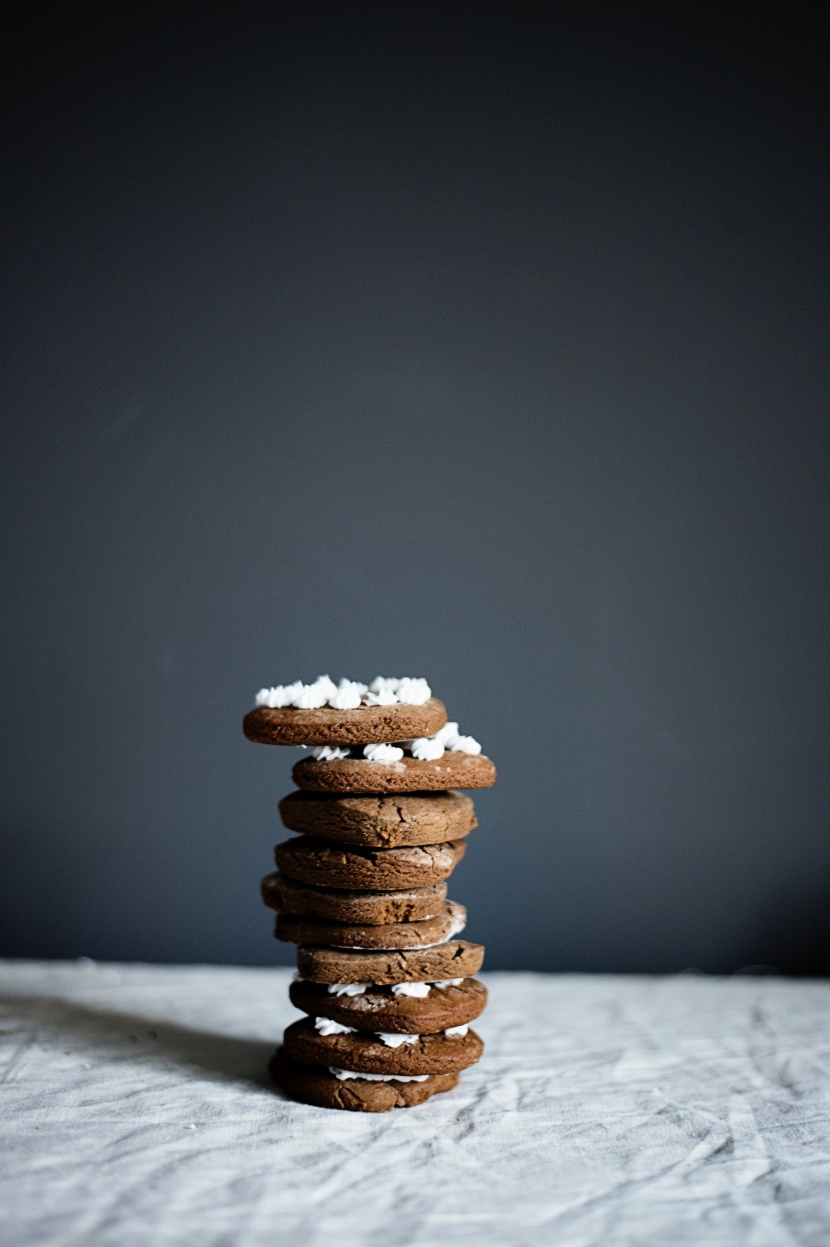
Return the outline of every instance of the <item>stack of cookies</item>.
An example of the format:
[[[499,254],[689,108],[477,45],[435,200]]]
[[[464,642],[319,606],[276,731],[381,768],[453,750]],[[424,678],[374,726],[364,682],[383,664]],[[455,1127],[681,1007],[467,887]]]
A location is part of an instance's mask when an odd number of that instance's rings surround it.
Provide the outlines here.
[[[424,680],[378,678],[370,684],[320,677],[316,682],[262,689],[242,726],[247,737],[260,743],[307,746],[311,754],[294,765],[293,779],[298,789],[279,802],[283,824],[300,835],[275,847],[277,870],[262,881],[264,903],[277,911],[276,938],[298,944],[298,975],[289,992],[292,1003],[307,1016],[289,1026],[270,1065],[275,1078],[296,1099],[319,1106],[370,1112],[415,1105],[457,1084],[459,1072],[480,1059],[483,1043],[469,1025],[486,1006],[486,988],[473,977],[483,963],[484,947],[458,939],[467,919],[464,907],[447,899],[447,880],[465,852],[467,834],[477,825],[472,801],[457,789],[490,787],[496,769],[473,738],[462,736]]]

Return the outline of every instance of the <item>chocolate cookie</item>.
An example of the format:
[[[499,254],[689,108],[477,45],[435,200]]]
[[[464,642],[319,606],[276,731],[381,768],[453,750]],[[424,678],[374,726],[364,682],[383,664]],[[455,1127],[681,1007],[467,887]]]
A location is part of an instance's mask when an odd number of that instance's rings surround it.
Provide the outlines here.
[[[297,791],[283,798],[278,805],[284,826],[293,831],[330,841],[382,848],[438,843],[464,836],[477,825],[472,800],[461,793],[443,791],[401,794],[397,796],[370,795],[360,796],[345,796]]]
[[[347,983],[368,983],[386,985],[404,982],[432,982],[473,976],[480,970],[484,956],[484,946],[464,941],[449,941],[426,950],[386,951],[347,951],[299,945],[297,952],[298,971],[301,978],[324,984]]]
[[[471,1022],[483,1011],[487,1000],[487,990],[477,979],[467,978],[457,984],[444,987],[431,986],[424,998],[395,994],[391,988],[368,985],[365,991],[354,995],[339,995],[331,993],[325,985],[300,980],[292,982],[289,992],[292,1005],[310,1015],[328,1018],[356,1029],[390,1033],[434,1033]]]
[[[431,885],[447,878],[464,855],[466,845],[462,839],[447,843],[386,849],[375,849],[334,845],[307,837],[298,837],[275,846],[275,859],[280,872],[292,879],[322,887],[353,891],[398,890]]]
[[[293,1060],[280,1047],[272,1057],[269,1068],[276,1081],[291,1095],[302,1102],[320,1107],[365,1112],[382,1112],[401,1107],[412,1107],[422,1103],[436,1093],[450,1090],[458,1084],[458,1073],[428,1076],[418,1081],[369,1081],[358,1078],[339,1079],[326,1068],[307,1064]]]
[[[435,697],[420,705],[398,703],[385,706],[360,706],[354,709],[338,710],[327,706],[311,709],[258,707],[248,713],[243,720],[243,731],[250,740],[273,745],[324,745],[351,746],[433,736],[447,721],[445,706]]]
[[[466,908],[456,903],[448,901],[439,915],[425,920],[378,925],[356,925],[330,922],[311,918],[279,914],[274,932],[277,939],[304,945],[346,949],[422,949],[441,943],[460,933],[466,925]]]
[[[422,921],[434,917],[443,911],[447,888],[446,882],[441,882],[424,887],[400,890],[371,892],[321,888],[291,880],[276,871],[262,879],[261,887],[264,904],[282,914],[327,919],[341,923],[376,925]]]
[[[293,781],[300,788],[308,791],[342,793],[403,793],[462,788],[487,788],[495,782],[496,768],[490,759],[481,755],[471,755],[459,752],[447,752],[439,760],[429,761],[406,756],[395,762],[376,762],[358,758],[345,758],[325,761],[307,757],[296,764],[292,772]]]
[[[284,1032],[283,1045],[286,1054],[296,1060],[313,1064],[366,1073],[414,1076],[457,1072],[474,1064],[482,1057],[484,1044],[474,1031],[468,1030],[464,1035],[424,1034],[403,1041],[396,1035],[391,1044],[386,1044],[379,1036],[365,1032],[322,1034],[318,1032],[312,1019],[305,1018],[292,1024]]]

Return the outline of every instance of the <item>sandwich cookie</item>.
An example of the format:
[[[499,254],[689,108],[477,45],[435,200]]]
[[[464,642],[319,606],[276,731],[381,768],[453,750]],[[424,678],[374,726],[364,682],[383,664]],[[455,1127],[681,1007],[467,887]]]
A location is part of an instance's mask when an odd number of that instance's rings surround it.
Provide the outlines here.
[[[423,950],[351,951],[300,945],[297,951],[298,972],[301,978],[324,984],[370,984],[389,985],[407,982],[432,982],[471,977],[481,969],[484,956],[484,946],[466,941],[451,940]]]
[[[422,705],[401,704],[378,706],[362,705],[354,709],[340,710],[328,706],[310,709],[300,709],[290,706],[275,708],[262,705],[250,711],[243,719],[243,732],[251,741],[276,745],[329,745],[347,747],[386,740],[400,740],[409,737],[430,737],[444,725],[447,717],[445,707],[438,699],[431,698]]]
[[[307,758],[300,761],[293,767],[292,778],[297,787],[306,791],[361,794],[406,793],[464,788],[473,789],[491,787],[496,778],[496,767],[488,757],[460,752],[446,752],[438,760],[429,760],[406,755],[387,761],[356,757],[328,759]]]
[[[466,846],[463,839],[446,843],[386,849],[376,849],[334,845],[307,837],[298,837],[275,846],[275,857],[280,873],[292,879],[320,887],[349,890],[385,891],[430,886],[447,878],[464,855]]]
[[[376,925],[354,925],[298,916],[280,914],[276,920],[275,935],[278,940],[305,945],[344,949],[423,949],[440,944],[463,931],[466,924],[466,907],[453,902],[447,902],[439,915],[425,920]]]
[[[290,830],[321,839],[369,847],[387,848],[436,843],[463,837],[477,825],[473,804],[470,798],[458,792],[425,792],[386,796],[381,795],[345,796],[297,791],[280,800],[279,810],[283,823]]]
[[[391,1033],[434,1033],[469,1023],[479,1016],[487,1003],[487,990],[477,979],[469,978],[443,985],[429,984],[402,984],[406,988],[417,988],[421,991],[415,996],[395,992],[393,988],[367,984],[353,994],[331,992],[327,986],[296,979],[290,986],[289,994],[293,1006],[312,1016],[328,1018],[355,1029]]]
[[[290,1057],[280,1047],[269,1064],[269,1068],[276,1081],[291,1095],[302,1102],[320,1107],[365,1112],[384,1112],[395,1108],[412,1107],[422,1103],[437,1093],[450,1090],[458,1083],[458,1073],[421,1076],[403,1080],[388,1078],[365,1079],[342,1070],[343,1077],[339,1077],[327,1068],[298,1062]]]
[[[358,1031],[344,1033],[338,1024],[319,1019],[305,1018],[290,1025],[284,1032],[283,1046],[287,1055],[298,1061],[362,1073],[413,1076],[458,1072],[480,1061],[484,1046],[479,1036],[464,1025],[454,1034],[388,1035],[384,1036]]]
[[[276,871],[262,879],[261,890],[265,905],[285,915],[325,919],[338,923],[378,925],[413,922],[433,918],[442,913],[446,898],[447,884],[442,882],[418,888],[372,892],[322,888],[292,880]]]

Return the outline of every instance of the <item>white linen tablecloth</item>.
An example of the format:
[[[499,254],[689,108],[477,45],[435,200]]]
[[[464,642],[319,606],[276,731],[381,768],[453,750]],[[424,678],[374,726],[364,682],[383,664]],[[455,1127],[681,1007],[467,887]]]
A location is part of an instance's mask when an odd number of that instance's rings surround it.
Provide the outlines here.
[[[285,1024],[297,1016],[287,1000],[288,970],[25,962],[0,963],[2,987],[0,1112],[2,1247],[194,1244],[200,1247],[444,1247],[469,1243],[553,1247],[696,1244],[761,1247],[830,1244],[830,984],[769,978],[637,977],[507,973],[486,975],[491,1004],[476,1027],[487,1043],[484,1060],[462,1076],[460,1087],[417,1108],[376,1115],[324,1110],[293,1103],[271,1085],[264,1065]]]

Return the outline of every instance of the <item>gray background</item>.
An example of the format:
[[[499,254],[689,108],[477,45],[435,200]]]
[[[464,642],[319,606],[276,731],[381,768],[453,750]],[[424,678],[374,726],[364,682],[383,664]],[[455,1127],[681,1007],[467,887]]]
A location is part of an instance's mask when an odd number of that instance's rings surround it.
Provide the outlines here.
[[[828,812],[827,175],[815,34],[796,17],[747,30],[668,6],[349,4],[230,6],[175,20],[142,8],[46,21],[39,11],[10,42],[13,83],[4,141],[4,518],[1,950],[26,955],[265,963],[290,961],[258,899],[294,754],[246,743],[239,724],[259,685],[318,675],[422,674],[500,767],[497,788],[478,797],[481,827],[452,883],[494,968],[730,971],[757,962],[800,973],[827,970]]]

